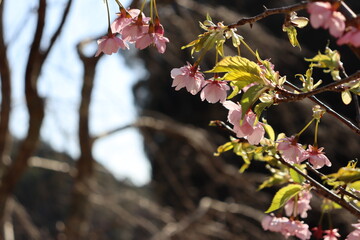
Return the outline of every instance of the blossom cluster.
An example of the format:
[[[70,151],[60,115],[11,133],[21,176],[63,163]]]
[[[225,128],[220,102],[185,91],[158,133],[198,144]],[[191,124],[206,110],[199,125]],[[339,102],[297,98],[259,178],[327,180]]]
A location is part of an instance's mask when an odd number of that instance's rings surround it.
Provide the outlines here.
[[[99,56],[102,52],[109,55],[116,52],[120,49],[129,49],[129,43],[135,43],[135,47],[141,50],[153,44],[157,49],[159,53],[164,53],[166,49],[166,44],[170,40],[164,36],[164,29],[157,16],[154,20],[146,16],[140,9],[129,9],[121,8],[120,13],[117,14],[118,16],[111,25],[108,34],[97,41],[98,45],[98,49],[95,56]]]
[[[306,218],[307,216],[307,211],[311,209],[310,205],[310,201],[312,197],[310,191],[303,191],[299,194],[298,194],[296,198],[295,197],[290,199],[286,204],[284,207],[286,215],[290,217],[291,216],[295,216],[300,215],[301,218]]]
[[[287,238],[291,236],[295,236],[302,240],[306,240],[311,238],[311,233],[309,229],[309,226],[302,221],[297,220],[293,220],[286,217],[276,217],[273,215],[267,215],[262,221],[262,226],[264,230],[269,230],[273,232],[278,232],[282,234]]]
[[[329,167],[332,165],[329,159],[325,155],[323,151],[322,152],[323,148],[319,148],[311,145],[308,146],[308,149],[305,150],[302,145],[297,142],[297,138],[293,135],[292,137],[284,138],[279,141],[277,148],[281,154],[282,158],[287,162],[293,164],[299,164],[305,160],[308,159],[315,169],[321,168],[325,165]]]
[[[175,87],[175,91],[185,87],[187,91],[191,93],[192,95],[196,95],[202,89],[200,96],[203,101],[206,100],[210,103],[223,102],[226,100],[227,95],[227,91],[231,88],[228,86],[226,81],[221,81],[214,79],[205,80],[204,74],[199,71],[199,66],[194,64],[192,66],[189,62],[187,65],[180,68],[174,68],[171,72],[171,77],[174,79],[171,87]]]
[[[222,105],[229,110],[228,117],[228,121],[233,125],[233,129],[236,134],[237,138],[243,138],[247,139],[250,144],[255,145],[259,144],[264,135],[265,131],[262,123],[260,122],[255,123],[256,119],[256,116],[251,109],[246,113],[242,120],[242,110],[240,105],[235,103],[231,101],[225,101]]]
[[[233,130],[238,138],[246,138],[250,144],[257,145],[263,137],[265,132],[262,123],[258,122],[256,124],[256,114],[250,109],[243,118],[242,114],[242,110],[240,105],[230,101],[226,101],[227,93],[230,88],[226,81],[217,80],[215,79],[205,80],[203,73],[200,72],[198,66],[189,64],[180,68],[176,68],[171,71],[171,76],[173,79],[172,87],[175,87],[175,91],[185,87],[187,91],[194,95],[201,91],[200,97],[204,102],[205,98],[209,103],[214,103],[218,102],[223,103],[223,106],[229,110],[228,116],[228,120],[233,126]]]
[[[308,11],[310,14],[310,21],[311,25],[315,28],[321,27],[325,29],[329,29],[330,34],[338,39],[337,43],[340,45],[347,44],[352,45],[356,47],[360,47],[360,31],[359,27],[350,26],[346,29],[346,18],[341,12],[337,11],[338,7],[339,7],[339,3],[332,4],[328,2],[313,2],[308,4]]]

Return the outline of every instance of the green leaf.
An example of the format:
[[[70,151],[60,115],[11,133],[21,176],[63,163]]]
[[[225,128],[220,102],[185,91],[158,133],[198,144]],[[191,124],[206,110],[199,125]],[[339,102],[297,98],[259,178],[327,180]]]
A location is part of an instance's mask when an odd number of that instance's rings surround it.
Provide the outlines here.
[[[230,85],[232,86],[233,90],[231,94],[227,97],[227,99],[231,99],[237,95],[241,90],[242,89],[238,86],[234,84],[233,85],[231,81]]]
[[[352,99],[352,97],[350,91],[346,91],[348,90],[341,92],[341,97],[344,104],[347,105],[351,103]]]
[[[340,55],[338,51],[334,50],[332,50],[328,47],[326,47],[324,54],[320,53],[320,51],[317,55],[310,59],[304,59],[307,61],[311,62],[310,67],[324,68],[323,72],[328,73],[330,73],[334,81],[335,80],[339,80],[340,78],[339,73],[339,69],[341,69],[343,64],[340,59]]]
[[[301,50],[301,47],[297,39],[297,31],[295,27],[293,26],[287,26],[289,27],[283,26],[283,31],[287,33],[288,37],[288,38],[290,42],[293,47],[299,47]]]
[[[265,124],[263,125],[266,132],[271,140],[274,141],[275,139],[275,133],[272,127],[268,124]]]
[[[301,185],[295,184],[290,184],[280,189],[275,195],[270,206],[265,212],[266,213],[272,212],[280,208],[286,204],[286,202],[300,192],[302,188]]]
[[[305,179],[304,177],[297,172],[291,168],[290,168],[289,172],[292,180],[296,183],[302,183]],[[302,168],[298,165],[295,165],[299,168]]]
[[[259,84],[252,86],[242,95],[242,98],[240,102],[242,109],[242,118],[244,117],[247,112],[251,107],[258,99],[260,96],[266,89],[267,88],[262,85]]]
[[[259,191],[265,188],[269,187],[273,187],[275,185],[281,184],[285,182],[284,177],[285,176],[278,174],[276,174],[272,176],[267,179],[258,187],[257,191]]]
[[[219,156],[221,153],[231,150],[234,146],[232,142],[228,142],[222,145],[217,148],[217,152],[213,154],[215,155],[213,156]]]
[[[225,77],[224,75],[224,80],[233,81],[243,81],[242,87],[238,86],[241,88],[251,83],[255,82],[262,83],[262,80],[260,76],[261,68],[254,62],[242,57],[238,56],[226,57],[219,61],[213,69],[206,72],[219,73],[226,72]]]
[[[351,92],[355,94],[360,96],[360,81],[358,81],[354,83],[348,83],[351,84],[350,89]]]
[[[220,56],[224,56],[224,46],[223,48],[225,41],[226,40],[220,40],[216,45],[216,50]]]

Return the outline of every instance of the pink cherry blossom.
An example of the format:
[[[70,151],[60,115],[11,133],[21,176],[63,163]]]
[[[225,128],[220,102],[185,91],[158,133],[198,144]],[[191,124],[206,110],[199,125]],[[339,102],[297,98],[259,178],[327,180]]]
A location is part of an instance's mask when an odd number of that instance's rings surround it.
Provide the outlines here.
[[[112,35],[109,36],[109,35],[103,37],[97,41],[98,45],[98,49],[95,55],[95,57],[99,56],[101,52],[110,55],[117,52],[119,48],[126,49],[124,48],[129,48],[126,42],[125,42],[121,39],[117,37],[116,38],[116,34],[112,34]]]
[[[227,91],[231,88],[228,86],[226,81],[208,80],[207,81],[206,79],[205,86],[202,90],[200,96],[203,102],[206,99],[209,103],[224,102],[226,99],[227,95]]]
[[[293,136],[287,138],[281,139],[279,143],[278,142],[277,150],[281,152],[280,153],[283,159],[287,162],[292,164],[296,163],[297,165],[308,158],[308,153],[303,149],[301,144],[297,143],[297,139]]]
[[[297,198],[297,202],[295,205],[295,197],[289,200],[286,204],[284,208],[287,216],[292,216],[297,217],[295,216],[299,215],[303,218],[306,218],[307,216],[307,211],[311,209],[310,204],[310,199],[312,198],[312,194],[308,191],[304,191],[300,192]]]
[[[309,156],[309,161],[313,166],[316,169],[322,168],[325,165],[329,167],[332,165],[330,161],[324,154],[324,152],[322,152],[323,148],[319,148],[309,145],[307,151],[307,152]]]
[[[256,114],[249,110],[245,115],[243,120],[242,117],[242,113],[241,106],[231,101],[225,101],[222,105],[229,110],[228,117],[228,121],[233,125],[233,129],[236,134],[238,138],[243,138],[247,139],[250,144],[256,145],[260,142],[264,135],[265,131],[263,127],[263,124],[259,122],[254,125],[256,118]]]
[[[144,34],[137,39],[135,44],[136,48],[140,49],[141,50],[147,47],[152,44],[156,46],[159,53],[164,53],[166,49],[166,43],[169,42],[169,39],[163,36],[164,32],[163,26],[158,22],[157,22],[154,27],[151,23],[150,25],[147,33]]]
[[[291,220],[285,217],[278,218],[271,215],[269,216],[266,216],[262,221],[262,226],[264,230],[267,230],[281,233],[287,238],[290,236],[295,236],[301,239],[301,240],[305,240],[310,239],[311,235],[311,233],[307,224],[305,224],[301,221],[295,220]]]
[[[313,2],[308,4],[308,11],[310,14],[310,21],[311,25],[315,28],[317,28],[321,27],[325,29],[329,29],[331,35],[335,37],[340,37],[343,33],[345,29],[345,22],[346,18],[344,17],[342,13],[338,12],[331,3],[327,2]]]
[[[145,34],[149,32],[149,26],[148,24],[149,18],[145,17],[144,16],[139,14],[137,18],[131,23],[123,28],[122,31],[122,36],[125,41],[134,42]]]
[[[270,215],[266,215],[263,219],[261,223],[264,230],[268,230],[274,232],[281,232],[284,224],[290,221],[288,218],[284,217],[278,218],[272,214]]]
[[[338,233],[338,229],[331,229],[329,230],[324,230],[324,232],[325,234],[323,239],[326,240],[335,240],[339,239],[336,237],[340,237],[340,234]]]
[[[284,228],[287,232],[288,233],[284,234],[285,231],[282,232],[285,237],[291,236],[295,236],[300,239],[303,240],[305,240],[310,239],[311,235],[311,233],[309,230],[309,226],[303,222],[301,221],[296,220],[288,222]]]
[[[121,33],[124,27],[128,26],[129,25],[134,21],[135,21],[137,17],[140,13],[140,10],[138,9],[132,9],[126,10],[125,8],[121,8],[121,9],[120,13],[117,14],[118,16],[113,22],[111,25],[111,28],[113,32],[116,32]]]
[[[341,37],[339,38],[337,42],[339,45],[348,44],[352,45],[356,47],[360,47],[360,31],[358,28],[352,27],[351,28],[351,29]]]
[[[352,224],[352,226],[356,228],[356,229],[349,234],[346,239],[347,240],[359,240],[360,238],[360,223],[358,223],[356,224]],[[360,222],[360,220],[358,221]]]
[[[193,67],[189,62],[188,65],[184,66],[180,68],[176,68],[171,71],[171,77],[174,79],[172,85],[177,91],[184,87],[188,90],[187,91],[194,95],[198,93],[201,89],[205,81],[204,80],[204,75],[200,72],[198,71],[199,67],[194,65]]]
[[[170,40],[162,35],[155,33],[148,33],[143,35],[136,40],[135,47],[141,50],[149,46],[149,45],[153,44],[156,46],[159,53],[164,53],[166,49],[166,43]]]

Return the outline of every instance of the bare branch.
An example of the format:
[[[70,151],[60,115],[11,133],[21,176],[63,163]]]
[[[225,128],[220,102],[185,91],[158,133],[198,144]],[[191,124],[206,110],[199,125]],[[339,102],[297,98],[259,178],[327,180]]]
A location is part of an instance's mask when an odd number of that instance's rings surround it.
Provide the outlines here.
[[[282,14],[288,14],[288,13],[305,9],[308,3],[307,1],[302,1],[302,2],[292,5],[284,7],[269,9],[265,9],[265,11],[253,17],[246,17],[241,19],[237,22],[228,26],[228,28],[236,28],[243,25],[248,24],[252,25],[254,23],[267,17],[271,15]]]
[[[68,163],[57,161],[59,160],[55,160],[38,157],[32,157],[29,159],[29,163],[30,167],[36,167],[54,171],[59,172],[68,173],[70,173],[75,170],[73,169],[72,169]]]
[[[73,0],[68,0],[67,4],[62,15],[62,18],[59,25],[57,29],[51,38],[50,43],[47,50],[45,52],[42,56],[44,62],[47,57],[57,39],[60,35],[64,25],[68,16],[69,11],[71,7]]]
[[[127,223],[134,226],[139,226],[151,234],[154,234],[159,231],[158,227],[146,218],[135,216],[130,212],[124,208],[120,206],[117,202],[115,202],[110,199],[97,194],[93,194],[90,199],[92,203],[94,203],[102,206],[108,209],[124,220]]]
[[[41,239],[41,236],[40,231],[36,226],[31,219],[31,217],[24,207],[17,201],[13,198],[10,198],[11,203],[13,206],[13,211],[15,215],[18,219],[22,227],[24,227],[24,228],[28,234],[30,239],[39,240]]]
[[[345,78],[338,81],[335,81],[329,84],[322,87],[320,87],[308,92],[294,93],[281,88],[276,88],[277,91],[281,93],[281,95],[285,96],[285,98],[279,98],[276,102],[276,103],[285,102],[299,101],[306,98],[313,96],[317,94],[329,91],[336,91],[338,87],[341,87],[341,85],[354,81],[359,81],[360,77],[360,71],[357,71],[357,72],[350,76]]]
[[[360,135],[360,128],[359,128],[356,126],[350,121],[343,116],[338,113],[327,105],[314,96],[309,96],[311,97],[308,97],[311,101],[319,105],[325,109],[327,113],[328,113],[334,117],[345,125],[349,128],[354,132],[359,135]],[[284,83],[295,90],[300,92],[300,89],[291,83],[287,81]]]
[[[154,235],[152,239],[171,239],[175,236],[187,230],[191,225],[200,220],[208,213],[210,209],[215,210],[223,214],[229,212],[235,214],[240,214],[244,216],[248,217],[260,223],[265,214],[260,211],[250,207],[241,204],[235,203],[229,203],[223,202],[206,197],[201,199],[201,200],[197,209],[190,214],[184,217],[177,223],[172,222],[167,224],[160,232]]]

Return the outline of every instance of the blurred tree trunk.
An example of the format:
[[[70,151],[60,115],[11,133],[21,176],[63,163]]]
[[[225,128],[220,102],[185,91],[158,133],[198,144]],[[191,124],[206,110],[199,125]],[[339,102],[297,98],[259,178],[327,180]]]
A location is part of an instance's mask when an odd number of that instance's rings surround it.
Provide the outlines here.
[[[44,115],[44,103],[37,91],[37,82],[41,69],[41,61],[40,44],[45,24],[46,4],[46,0],[40,0],[39,3],[37,27],[29,55],[25,75],[25,93],[29,118],[29,126],[27,136],[21,144],[17,155],[12,163],[4,174],[0,187],[0,217],[3,217],[7,199],[15,187],[17,182],[27,167],[27,160],[32,155],[39,137],[40,130]]]
[[[7,52],[7,48],[6,44],[4,40],[3,20],[0,25],[0,65],[1,87],[1,100],[0,123],[0,175],[1,177],[5,167],[4,163],[5,159],[8,155],[8,151],[7,151],[9,143],[9,122],[11,102],[11,74],[9,65],[8,60]],[[2,1],[0,5],[0,19],[3,19],[4,7],[5,1]]]
[[[43,50],[40,48],[40,44],[43,37],[43,31],[45,26],[46,6],[46,0],[39,0],[38,14],[37,24],[26,67],[24,79],[25,83],[25,93],[27,108],[29,116],[29,125],[27,135],[20,145],[14,160],[4,173],[0,187],[0,222],[3,223],[3,219],[6,206],[7,200],[16,187],[16,185],[28,166],[28,160],[32,155],[35,150],[39,139],[40,131],[44,117],[44,101],[39,95],[37,87],[37,83],[45,61],[61,32],[68,15],[73,0],[69,0],[66,5],[59,25],[50,40],[50,43],[47,49]],[[1,6],[3,9],[3,2]]]
[[[93,190],[94,181],[93,177],[94,167],[94,160],[92,154],[92,139],[89,132],[89,110],[91,99],[91,94],[93,89],[96,65],[101,57],[87,57],[82,52],[83,43],[78,44],[78,52],[79,56],[82,61],[84,69],[84,76],[81,94],[81,101],[79,109],[79,128],[78,132],[79,136],[79,142],[81,154],[77,162],[77,174],[75,178],[74,186],[70,208],[70,215],[67,222],[67,235],[68,239],[88,239],[89,227],[89,212],[90,202],[89,200],[90,194]]]

